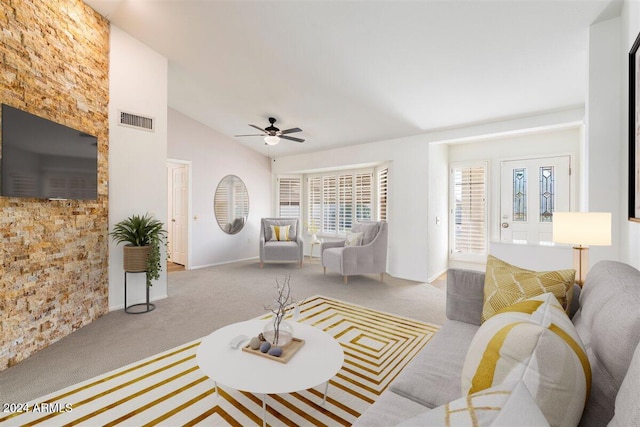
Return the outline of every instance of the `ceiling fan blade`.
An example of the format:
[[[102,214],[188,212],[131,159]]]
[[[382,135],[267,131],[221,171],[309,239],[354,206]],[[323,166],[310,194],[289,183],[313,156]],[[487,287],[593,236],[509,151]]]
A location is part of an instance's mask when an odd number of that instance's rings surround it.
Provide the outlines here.
[[[267,131],[257,126],[250,124],[248,125],[250,126],[261,131],[262,132],[266,133],[265,134],[269,133]]]
[[[233,136],[238,137],[255,136],[268,136],[265,134],[246,134],[244,135],[235,135]]]
[[[305,141],[304,139],[297,138],[284,135],[281,135],[280,138],[283,139],[299,142],[301,143]]]
[[[287,134],[291,133],[300,132],[302,131],[302,129],[295,127],[297,128],[293,128],[281,131],[280,132],[281,136],[283,134]]]

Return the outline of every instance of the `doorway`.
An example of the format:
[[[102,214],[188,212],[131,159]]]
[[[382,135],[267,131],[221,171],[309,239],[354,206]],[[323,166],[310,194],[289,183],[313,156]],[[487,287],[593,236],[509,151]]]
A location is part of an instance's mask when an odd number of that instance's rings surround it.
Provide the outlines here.
[[[167,163],[168,196],[167,257],[168,263],[172,263],[172,269],[168,267],[168,271],[175,271],[181,269],[175,265],[183,266],[188,270],[190,264],[189,260],[190,254],[190,226],[191,162],[179,160],[171,159]]]
[[[514,160],[501,162],[500,180],[500,238],[501,242],[544,244],[552,241],[553,212],[565,212],[570,210],[571,202],[571,171],[570,167],[571,159],[569,155],[563,156]]]

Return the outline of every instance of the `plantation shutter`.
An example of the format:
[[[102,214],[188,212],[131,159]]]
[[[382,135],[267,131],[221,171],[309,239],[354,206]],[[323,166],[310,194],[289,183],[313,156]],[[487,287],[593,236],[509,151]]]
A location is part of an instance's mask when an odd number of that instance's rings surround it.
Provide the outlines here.
[[[229,186],[223,185],[218,187],[216,191],[216,202],[214,205],[215,216],[219,224],[225,224],[229,223],[230,213],[230,206],[229,201],[230,197],[229,190]]]
[[[355,216],[356,221],[367,220],[372,220],[372,180],[373,178],[371,173],[359,173],[354,177],[356,178],[355,193]]]
[[[322,181],[323,215],[322,222],[322,231],[328,233],[334,233],[338,230],[336,228],[337,220],[336,216],[337,212],[336,208],[337,200],[337,193],[336,188],[337,184],[337,180],[336,176],[323,176]]]
[[[284,177],[279,179],[279,217],[298,218],[300,217],[301,203],[301,178],[297,177]]]
[[[452,170],[453,175],[454,217],[454,238],[453,253],[481,255],[486,254],[486,166],[474,166],[472,167],[459,167]]]
[[[378,221],[387,221],[388,197],[388,168],[384,168],[377,171],[378,187]]]
[[[243,218],[249,209],[249,197],[246,188],[242,182],[235,182],[233,188],[234,194],[233,201],[234,199],[233,207],[234,211],[232,217],[233,218]],[[231,223],[231,218],[226,221]]]
[[[353,175],[343,175],[339,177],[338,196],[338,232],[344,232],[352,228],[353,208]]]
[[[309,184],[308,193],[308,210],[307,227],[313,229],[319,229],[321,224],[322,210],[321,177],[313,177],[308,180]]]

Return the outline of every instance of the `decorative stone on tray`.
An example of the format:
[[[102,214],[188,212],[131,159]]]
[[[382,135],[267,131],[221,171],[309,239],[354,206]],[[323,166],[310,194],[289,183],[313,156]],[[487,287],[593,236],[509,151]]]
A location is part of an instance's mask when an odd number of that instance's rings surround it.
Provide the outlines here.
[[[252,350],[257,350],[260,348],[262,341],[258,338],[260,337],[253,337],[250,342],[249,344]]]
[[[268,352],[268,354],[275,357],[279,357],[282,355],[283,351],[281,347],[272,347]]]
[[[270,350],[271,346],[271,345],[267,340],[260,345],[260,352],[265,353],[266,353]]]

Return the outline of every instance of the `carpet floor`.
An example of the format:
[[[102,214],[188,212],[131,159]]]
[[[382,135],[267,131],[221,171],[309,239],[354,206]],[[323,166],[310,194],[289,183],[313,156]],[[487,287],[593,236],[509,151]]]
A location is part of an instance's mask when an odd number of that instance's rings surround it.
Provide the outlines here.
[[[201,425],[229,425],[236,426],[262,424],[262,396],[230,389],[224,386],[217,387],[198,367],[195,357],[200,339],[186,344],[108,373],[37,399],[22,408],[25,412],[0,415],[0,425],[100,425],[104,426]],[[322,329],[339,341],[344,351],[345,358],[342,368],[331,381],[326,403],[322,406],[323,386],[288,394],[268,395],[267,400],[267,423],[274,426],[313,425],[350,425],[372,403],[413,357],[431,338],[439,328],[435,325],[322,296],[312,296],[302,304],[298,321]]]
[[[170,273],[168,277],[168,298],[156,301],[156,309],[149,313],[138,315],[127,314],[120,310],[110,312],[12,367],[0,372],[0,403],[26,402],[160,353],[200,338],[225,325],[256,317],[265,313],[264,306],[274,298],[275,279],[290,273],[294,298],[298,300],[315,295],[321,295],[433,324],[442,324],[445,319],[445,293],[443,280],[433,285],[386,276],[382,283],[377,276],[351,276],[348,285],[344,284],[340,275],[333,273],[324,274],[317,257],[298,268],[293,264],[266,264],[262,270],[257,259],[193,270]]]

